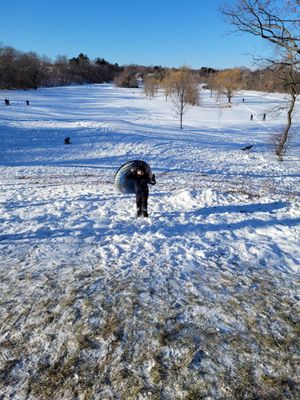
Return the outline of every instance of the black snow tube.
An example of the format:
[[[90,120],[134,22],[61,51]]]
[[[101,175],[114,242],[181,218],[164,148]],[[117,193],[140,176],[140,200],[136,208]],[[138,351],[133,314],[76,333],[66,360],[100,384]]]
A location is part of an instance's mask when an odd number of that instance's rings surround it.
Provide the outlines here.
[[[117,171],[114,177],[114,184],[117,190],[125,194],[130,194],[134,193],[134,185],[133,180],[127,178],[130,173],[134,171],[139,167],[141,167],[146,171],[151,181],[152,177],[152,172],[150,167],[145,161],[139,160],[132,160],[134,161],[129,161],[122,165]]]

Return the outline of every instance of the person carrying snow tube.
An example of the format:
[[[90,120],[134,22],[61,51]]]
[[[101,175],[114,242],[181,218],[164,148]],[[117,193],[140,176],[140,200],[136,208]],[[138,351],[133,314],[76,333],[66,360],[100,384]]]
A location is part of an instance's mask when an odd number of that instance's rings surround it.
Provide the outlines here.
[[[145,161],[139,160],[132,160],[134,161],[129,161],[122,165],[118,170],[115,175],[114,180],[115,187],[122,193],[129,194],[134,193],[136,197],[137,217],[148,217],[148,199],[149,191],[148,184],[155,185],[156,183],[155,176],[152,172],[150,167]]]

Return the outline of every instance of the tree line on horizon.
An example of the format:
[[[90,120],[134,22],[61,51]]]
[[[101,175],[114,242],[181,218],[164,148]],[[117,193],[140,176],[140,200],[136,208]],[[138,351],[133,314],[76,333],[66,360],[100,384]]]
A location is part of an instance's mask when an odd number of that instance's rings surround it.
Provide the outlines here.
[[[35,89],[43,87],[63,86],[73,84],[96,83],[101,83],[111,81],[123,70],[117,63],[113,64],[102,58],[97,58],[91,61],[86,54],[81,53],[77,56],[69,59],[65,56],[59,56],[53,61],[46,57],[42,57],[34,52],[22,52],[10,46],[0,46],[0,89]]]
[[[180,68],[167,68],[159,66],[144,66],[136,65],[120,66],[116,63],[111,63],[100,57],[92,60],[86,55],[82,53],[70,59],[65,56],[59,56],[53,61],[46,57],[42,57],[33,52],[21,52],[9,46],[0,46],[0,89],[35,89],[43,87],[63,86],[73,84],[113,82],[118,86],[122,87],[135,88],[139,86],[139,78],[152,83],[150,91],[157,85],[164,81],[169,74],[180,70]],[[251,70],[247,68],[234,68],[223,70],[219,70],[209,67],[202,67],[198,69],[189,69],[195,80],[206,84],[208,88],[215,90],[222,87],[221,81],[230,81],[230,85],[243,90],[252,90],[272,92],[286,92],[286,84],[282,76],[278,77],[273,71],[262,69]],[[226,90],[229,96],[230,91]]]

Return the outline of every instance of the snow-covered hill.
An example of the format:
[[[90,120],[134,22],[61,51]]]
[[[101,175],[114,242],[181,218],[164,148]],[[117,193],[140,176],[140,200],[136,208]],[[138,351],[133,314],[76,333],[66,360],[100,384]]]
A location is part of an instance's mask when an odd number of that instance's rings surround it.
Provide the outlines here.
[[[273,153],[272,137],[285,123],[285,114],[277,110],[283,99],[281,95],[245,92],[234,98],[231,109],[209,97],[209,91],[202,91],[200,107],[190,108],[184,117],[184,129],[180,131],[178,118],[162,94],[150,100],[139,90],[120,89],[108,84],[41,89],[37,91],[0,91],[0,202],[0,278],[0,398],[27,399],[244,399],[246,395],[271,396],[296,399],[299,325],[300,209],[299,204],[300,184],[300,108],[298,103],[290,149],[284,162],[278,162]],[[121,164],[130,159],[143,159],[149,163],[157,178],[157,185],[150,188],[149,219],[135,219],[135,198],[117,192],[113,186],[113,175]],[[71,145],[64,145],[64,137],[71,137]],[[249,152],[240,150],[251,143],[252,148]],[[4,98],[9,98],[11,105],[5,107]],[[267,121],[262,121],[262,114],[267,113]]]

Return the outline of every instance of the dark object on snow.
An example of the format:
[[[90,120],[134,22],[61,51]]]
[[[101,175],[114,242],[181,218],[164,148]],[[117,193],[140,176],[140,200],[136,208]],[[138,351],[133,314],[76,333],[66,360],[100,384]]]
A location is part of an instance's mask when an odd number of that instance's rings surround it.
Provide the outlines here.
[[[245,101],[244,97],[242,100],[243,104]]]
[[[254,145],[250,145],[246,146],[240,150],[246,151],[251,150],[251,149],[253,146]]]
[[[253,118],[253,114],[250,115],[250,119],[252,122]]]
[[[29,100],[26,100],[26,103],[28,107],[29,105]]]
[[[5,105],[8,106],[10,105],[10,101],[7,99],[5,99]]]
[[[266,113],[264,113],[263,116],[262,120],[265,121],[266,119]]]
[[[66,137],[64,140],[64,144],[71,144],[70,139],[70,137]]]
[[[121,166],[116,173],[114,179],[114,183],[116,188],[123,193],[135,193],[136,197],[137,217],[148,217],[148,213],[147,204],[149,192],[148,183],[153,185],[156,183],[155,176],[152,172],[150,166],[145,162],[141,160],[134,160],[126,163]]]

